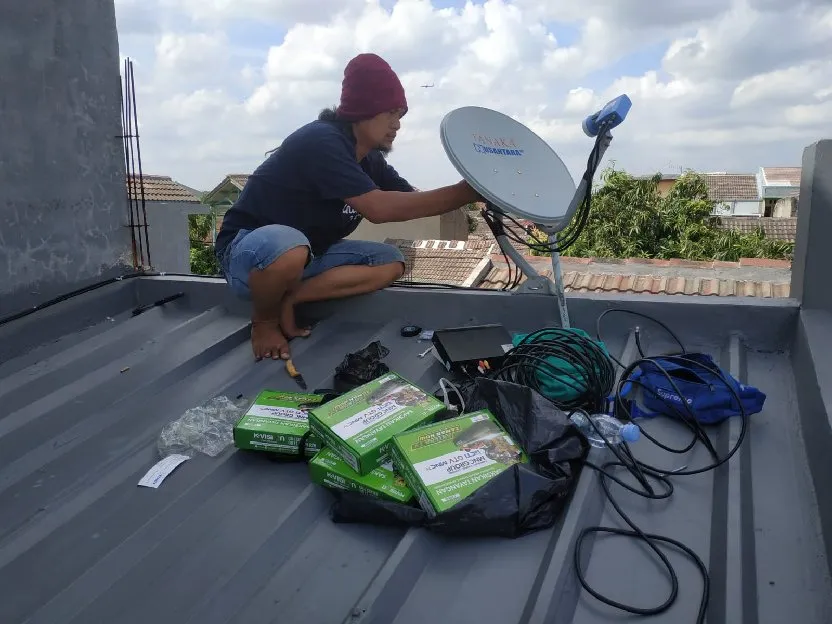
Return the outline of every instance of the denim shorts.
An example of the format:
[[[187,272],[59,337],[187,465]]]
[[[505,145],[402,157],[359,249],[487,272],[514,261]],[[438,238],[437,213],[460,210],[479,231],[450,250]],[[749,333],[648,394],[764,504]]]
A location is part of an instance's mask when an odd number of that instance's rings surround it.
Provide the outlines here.
[[[281,225],[268,225],[252,230],[240,230],[225,250],[220,259],[220,263],[225,279],[236,295],[249,300],[248,277],[250,272],[255,269],[263,269],[291,249],[302,246],[310,250],[310,257],[301,279],[308,279],[335,267],[349,265],[377,266],[397,262],[405,262],[403,254],[397,247],[384,243],[368,241],[343,239],[330,246],[323,254],[316,256],[312,254],[310,243],[304,234],[292,227]]]

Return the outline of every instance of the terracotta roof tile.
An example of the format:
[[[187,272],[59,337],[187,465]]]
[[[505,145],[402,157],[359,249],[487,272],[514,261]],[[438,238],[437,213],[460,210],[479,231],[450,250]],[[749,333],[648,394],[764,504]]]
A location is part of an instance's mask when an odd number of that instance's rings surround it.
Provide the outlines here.
[[[461,285],[471,285],[482,272],[490,267],[490,250],[492,245],[483,241],[453,241],[386,239],[385,242],[397,246],[405,256],[406,268],[405,273],[401,280],[405,282],[419,282]]]
[[[797,217],[757,217],[732,216],[728,217],[720,217],[720,227],[727,229],[732,229],[744,233],[751,233],[758,227],[762,227],[767,238],[788,242],[795,242],[796,238],[797,222]]]
[[[477,224],[475,231],[469,235],[469,241],[476,239],[484,240],[490,243],[496,241],[488,225],[479,213],[472,213]],[[504,220],[504,227],[511,232],[515,238],[519,238],[522,240],[527,240],[528,236],[526,232],[510,221]],[[528,253],[528,246],[522,243],[509,239],[512,246],[524,253]]]
[[[243,189],[249,177],[249,174],[229,174],[227,177],[231,182],[241,190]]]
[[[386,238],[383,242],[403,248],[411,248],[428,250],[451,251],[478,251],[487,252],[493,248],[496,250],[496,242],[479,239],[470,239],[465,241],[449,240],[427,239],[420,239],[416,240],[392,238]]]
[[[763,173],[766,183],[771,184],[800,187],[802,171],[802,167],[763,167]]]
[[[225,186],[229,182],[240,191],[243,189],[249,177],[249,174],[227,174],[217,185],[206,194],[206,197],[210,199]]]
[[[712,201],[755,201],[759,200],[756,176],[752,174],[705,174],[703,176],[708,187],[708,199]]]
[[[149,175],[144,174],[140,176],[128,176],[126,184],[128,188],[129,198],[140,201],[143,195],[145,201],[174,202],[180,202],[199,203],[199,197],[188,188],[176,182],[167,176]]]
[[[751,281],[705,277],[674,277],[593,273],[589,271],[566,271],[563,275],[565,292],[596,292],[701,296],[738,296],[770,298],[775,297],[789,297],[790,283],[779,283],[768,281]],[[477,287],[491,289],[502,289],[508,282],[509,274],[506,268],[494,267]],[[551,271],[544,271],[545,276],[551,277]]]

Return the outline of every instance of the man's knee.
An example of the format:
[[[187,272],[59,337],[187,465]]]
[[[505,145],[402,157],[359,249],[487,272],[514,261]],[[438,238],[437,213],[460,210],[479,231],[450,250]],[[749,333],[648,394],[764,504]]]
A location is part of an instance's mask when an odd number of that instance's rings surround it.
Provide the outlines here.
[[[299,245],[291,248],[283,252],[262,268],[263,272],[269,272],[282,273],[292,277],[301,275],[309,260],[309,248],[304,245]]]
[[[373,266],[372,268],[380,275],[380,279],[387,284],[393,283],[401,278],[405,271],[405,265],[403,260],[401,261],[394,261],[387,263]]]
[[[400,261],[392,263],[395,270],[393,277],[393,281],[399,280],[404,274],[406,270],[406,264],[404,258]]]
[[[406,270],[406,261],[402,252],[398,247],[385,243],[377,249],[373,255],[373,265],[383,267],[385,272],[390,278],[390,282],[396,281],[402,277]]]
[[[308,263],[310,258],[310,245],[308,240],[301,232],[289,227],[277,225],[270,225],[259,228],[251,233],[242,241],[243,245],[242,253],[249,254],[248,268],[250,276],[260,272],[285,274],[289,278],[300,274]]]

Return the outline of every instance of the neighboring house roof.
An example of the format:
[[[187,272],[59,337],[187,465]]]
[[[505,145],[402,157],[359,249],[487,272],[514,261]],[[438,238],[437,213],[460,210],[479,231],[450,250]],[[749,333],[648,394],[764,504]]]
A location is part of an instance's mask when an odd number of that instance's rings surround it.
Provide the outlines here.
[[[790,265],[788,261],[744,259],[739,262],[696,262],[680,260],[655,260],[635,258],[624,260],[562,257],[561,262],[565,292],[578,292],[719,296],[790,297]],[[477,287],[491,289],[503,289],[508,282],[509,272],[501,257],[492,254],[493,268]],[[527,257],[528,262],[541,274],[551,278],[552,272],[549,258]],[[512,267],[513,275],[517,268]]]
[[[708,200],[713,201],[759,201],[760,197],[755,174],[704,174],[704,180],[708,187]]]
[[[764,217],[742,216],[721,216],[720,228],[736,230],[743,233],[752,233],[757,227],[762,227],[766,237],[772,239],[787,242],[794,243],[796,239],[797,217]]]
[[[205,195],[204,200],[206,203],[212,200],[214,195],[222,190],[227,186],[230,185],[238,191],[242,191],[249,177],[249,174],[227,174],[219,184],[218,184]]]
[[[451,284],[461,286],[473,286],[483,278],[491,268],[490,252],[495,245],[484,240],[456,241],[428,240],[409,240],[388,238],[384,242],[394,245],[400,249],[405,257],[406,269],[401,281],[408,282],[421,282],[439,284]]]
[[[469,236],[469,241],[477,239],[492,243],[496,242],[495,238],[492,233],[491,229],[480,214],[475,212],[473,216],[476,222],[476,229]],[[505,229],[513,233],[515,237],[524,240],[528,240],[528,233],[507,219],[503,221]],[[524,244],[508,239],[514,248],[524,252],[528,251],[528,247]],[[526,221],[519,221],[525,225]]]
[[[201,197],[204,193],[204,192],[184,184],[179,183],[181,186],[189,191],[193,194],[198,197]]]
[[[764,186],[790,186],[799,188],[801,179],[802,171],[802,167],[762,167],[763,182]]]
[[[682,174],[672,173],[654,173],[652,174],[634,175],[633,178],[640,180],[649,180],[653,179],[657,175],[659,175],[659,181],[674,181],[680,178]]]
[[[127,181],[128,192],[131,199],[141,201],[143,196],[144,201],[201,203],[199,197],[191,188],[174,181],[170,176],[150,175],[144,174],[140,176],[128,176]]]
[[[249,174],[229,174],[227,177],[230,182],[236,186],[241,190],[243,189],[249,177]]]

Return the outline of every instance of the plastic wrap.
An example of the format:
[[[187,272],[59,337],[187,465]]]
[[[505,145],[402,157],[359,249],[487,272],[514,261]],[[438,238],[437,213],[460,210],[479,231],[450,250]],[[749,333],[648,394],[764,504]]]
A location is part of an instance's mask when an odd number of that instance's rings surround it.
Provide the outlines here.
[[[249,403],[246,399],[240,399],[233,401],[225,396],[218,396],[199,406],[188,409],[180,418],[167,424],[162,430],[157,445],[159,455],[163,458],[172,454],[179,454],[193,457],[197,452],[213,457],[218,455],[233,442],[233,427]]]
[[[369,382],[389,372],[389,367],[380,361],[389,354],[389,349],[378,341],[374,341],[359,351],[347,354],[342,362],[336,368],[334,379],[335,392],[343,393]]]
[[[564,413],[531,388],[509,382],[478,378],[465,399],[466,413],[485,408],[492,412],[529,456],[529,463],[513,465],[452,508],[431,518],[420,507],[378,500],[355,493],[334,491],[336,499],[331,511],[332,521],[407,526],[422,526],[438,532],[450,534],[516,537],[552,526],[561,514],[578,476],[581,464],[589,449],[588,444]]]

